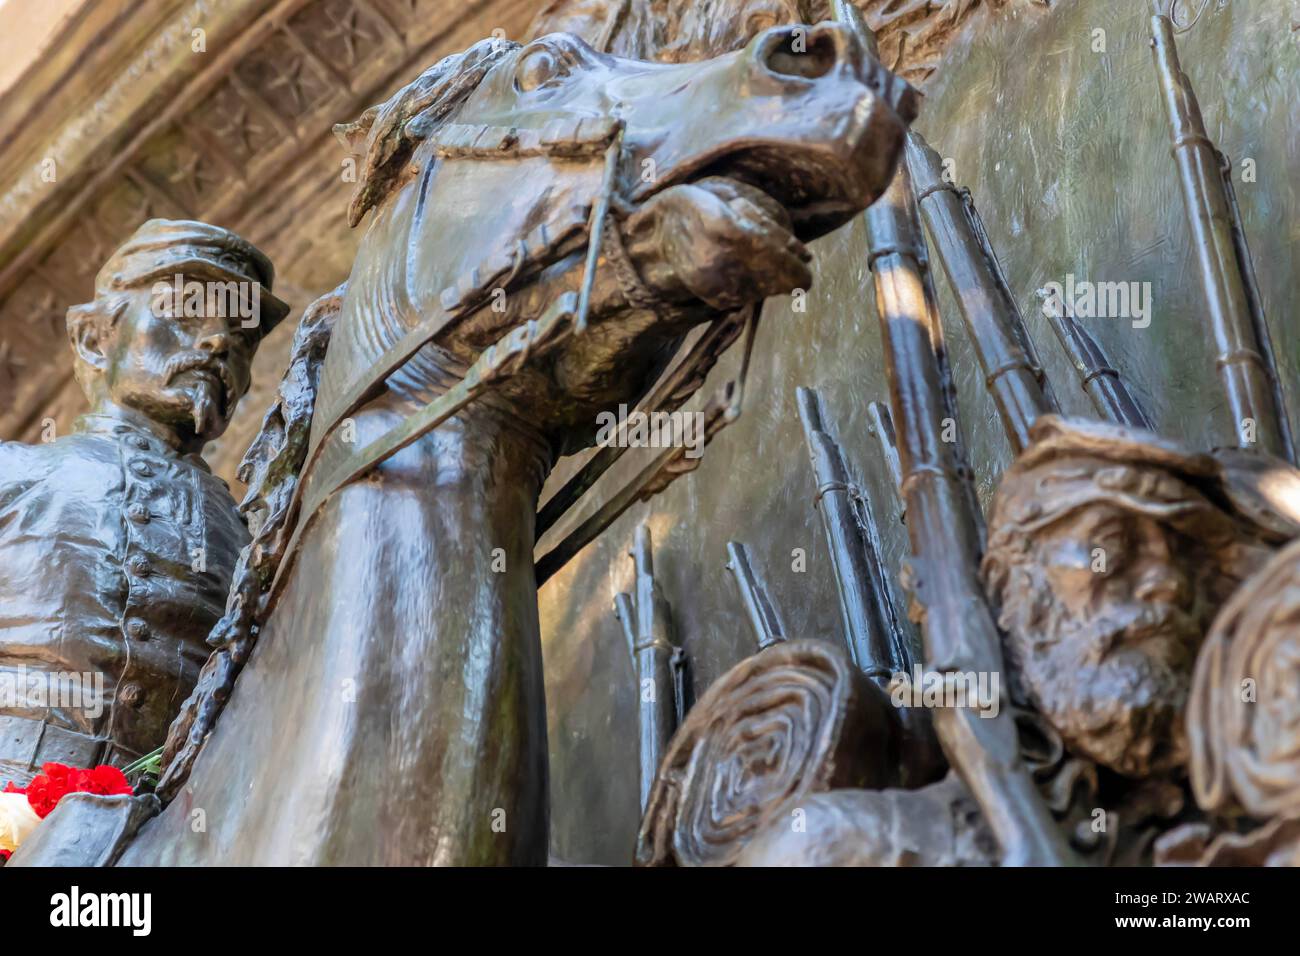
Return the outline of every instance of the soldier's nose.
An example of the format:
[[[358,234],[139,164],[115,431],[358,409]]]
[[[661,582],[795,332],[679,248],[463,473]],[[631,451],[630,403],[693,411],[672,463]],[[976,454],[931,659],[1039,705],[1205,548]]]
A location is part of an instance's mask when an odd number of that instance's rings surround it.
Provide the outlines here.
[[[1156,564],[1139,575],[1135,591],[1136,598],[1145,602],[1172,604],[1180,604],[1184,598],[1187,588],[1183,577],[1168,567]]]
[[[218,355],[223,354],[229,350],[229,336],[227,332],[222,331],[205,335],[196,342],[197,349]]]

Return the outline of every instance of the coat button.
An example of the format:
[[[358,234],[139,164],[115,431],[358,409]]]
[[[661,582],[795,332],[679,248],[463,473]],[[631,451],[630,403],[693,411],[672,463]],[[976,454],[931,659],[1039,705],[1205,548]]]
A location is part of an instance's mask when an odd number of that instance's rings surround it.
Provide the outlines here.
[[[155,473],[153,467],[145,461],[137,459],[130,463],[130,468],[137,476],[145,478],[152,477]]]
[[[142,555],[137,554],[130,557],[127,563],[128,570],[134,575],[143,577],[148,575],[152,570],[151,565],[148,559]]]
[[[146,622],[138,618],[132,618],[126,622],[126,629],[129,636],[134,639],[143,641],[150,637],[150,632]]]
[[[147,506],[139,502],[135,502],[128,506],[127,514],[130,520],[138,524],[144,524],[149,522],[151,515]]]
[[[132,683],[128,683],[123,685],[119,692],[119,700],[128,707],[137,708],[144,702],[144,691],[138,684]]]

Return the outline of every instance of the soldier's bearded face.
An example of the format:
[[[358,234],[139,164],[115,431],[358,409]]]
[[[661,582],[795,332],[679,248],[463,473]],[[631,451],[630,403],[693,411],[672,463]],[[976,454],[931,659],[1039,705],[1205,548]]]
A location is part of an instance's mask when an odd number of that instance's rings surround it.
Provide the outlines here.
[[[108,397],[118,404],[135,409],[181,432],[209,440],[219,436],[226,428],[239,398],[248,390],[255,331],[241,328],[237,319],[214,316],[172,316],[155,314],[148,290],[142,290],[116,324],[112,338],[104,344],[108,365],[105,376]]]
[[[1204,577],[1216,563],[1200,546],[1153,518],[1108,504],[1094,504],[1034,533],[1031,550],[1002,599],[1010,662],[1029,697],[1056,728],[1071,749],[1121,773],[1138,776],[1183,764],[1187,758],[1183,716],[1197,652],[1213,612]]]

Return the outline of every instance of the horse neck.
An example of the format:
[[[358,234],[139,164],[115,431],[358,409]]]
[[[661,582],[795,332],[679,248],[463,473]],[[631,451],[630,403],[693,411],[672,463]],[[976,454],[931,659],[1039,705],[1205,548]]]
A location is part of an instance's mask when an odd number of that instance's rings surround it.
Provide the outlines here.
[[[490,553],[497,548],[505,549],[509,558],[526,555],[528,560],[508,560],[504,575],[499,568],[490,570],[493,581],[500,581],[522,567],[532,579],[532,553],[535,542],[535,516],[541,489],[552,462],[550,448],[541,437],[488,399],[477,401],[432,434],[438,454],[437,495],[440,522],[460,547],[483,546]]]

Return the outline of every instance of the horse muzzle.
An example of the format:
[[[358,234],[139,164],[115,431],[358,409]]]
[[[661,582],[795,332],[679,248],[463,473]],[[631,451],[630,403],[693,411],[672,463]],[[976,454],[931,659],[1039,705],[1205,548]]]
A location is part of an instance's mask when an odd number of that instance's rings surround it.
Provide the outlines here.
[[[827,233],[871,205],[888,186],[901,155],[908,125],[916,115],[920,95],[907,83],[884,68],[845,24],[825,21],[815,26],[783,26],[760,33],[743,51],[702,64],[682,64],[695,72],[675,87],[673,68],[654,76],[664,90],[659,98],[641,96],[636,104],[624,101],[637,169],[655,171],[634,184],[628,198],[640,202],[667,186],[711,176],[726,176],[762,190],[788,210],[797,238],[806,241]],[[652,131],[638,138],[636,130]]]

